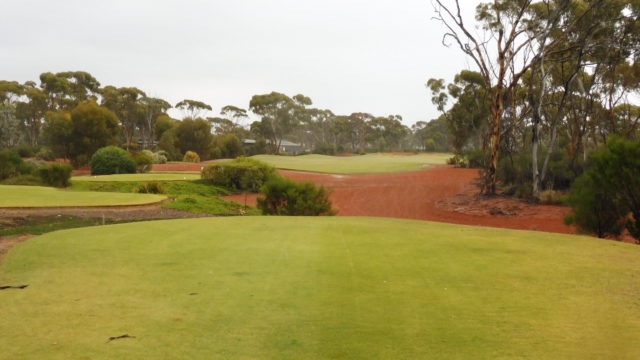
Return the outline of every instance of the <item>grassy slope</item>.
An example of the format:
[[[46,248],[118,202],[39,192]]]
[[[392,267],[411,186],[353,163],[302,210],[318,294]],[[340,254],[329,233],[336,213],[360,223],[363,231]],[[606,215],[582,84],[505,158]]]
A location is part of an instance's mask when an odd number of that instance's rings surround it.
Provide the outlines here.
[[[166,196],[147,194],[135,194],[92,192],[70,191],[51,188],[47,187],[29,186],[5,185],[0,185],[0,207],[56,207],[79,206],[101,206],[124,205],[130,205],[154,203],[164,200]]]
[[[174,181],[162,182],[167,196],[173,198],[173,201],[164,203],[163,207],[195,213],[204,213],[216,215],[238,215],[245,211],[248,214],[258,214],[257,209],[253,208],[246,209],[240,204],[222,199],[220,196],[231,194],[227,189],[209,184],[206,180],[196,180],[194,181]],[[71,189],[81,191],[117,192],[127,193],[134,192],[142,182],[120,181],[94,182],[88,181],[74,181],[72,185]]]
[[[258,155],[253,158],[269,163],[278,168],[326,173],[349,174],[384,173],[400,172],[421,170],[425,168],[425,164],[445,164],[447,159],[452,156],[449,154],[426,154],[410,155],[369,154],[361,156],[340,157],[321,155],[288,156],[266,155]]]
[[[155,173],[133,174],[119,174],[111,175],[89,176],[80,176],[72,177],[71,181],[78,182],[84,181],[87,182],[124,182],[157,181],[168,181],[191,180],[195,180],[200,179],[200,174],[191,172],[180,173],[160,172],[153,172]]]
[[[29,284],[28,289],[1,291],[0,356],[9,359],[64,359],[84,357],[94,359],[192,359],[219,358],[238,359],[498,359],[520,358],[543,359],[639,359],[640,353],[636,335],[640,332],[640,282],[640,247],[584,237],[460,226],[416,221],[369,218],[323,218],[239,217],[150,222],[54,232],[17,245],[0,264],[0,284]],[[137,337],[105,343],[108,337],[126,334]]]

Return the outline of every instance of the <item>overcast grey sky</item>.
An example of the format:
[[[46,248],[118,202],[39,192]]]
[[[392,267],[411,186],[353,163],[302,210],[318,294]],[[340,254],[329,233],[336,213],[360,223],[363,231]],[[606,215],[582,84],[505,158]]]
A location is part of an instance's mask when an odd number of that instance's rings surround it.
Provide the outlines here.
[[[441,40],[444,30],[441,24],[431,19],[433,10],[430,0],[154,0],[28,0],[12,1],[2,0],[0,4],[2,39],[0,43],[0,79],[21,81],[37,80],[40,73],[79,70],[91,72],[103,85],[136,86],[151,96],[162,97],[173,104],[185,98],[203,101],[213,106],[216,115],[222,106],[230,104],[247,108],[251,95],[277,91],[292,95],[300,93],[311,97],[316,107],[332,109],[335,113],[367,112],[377,115],[401,114],[406,125],[436,117],[437,112],[424,85],[429,77],[451,79],[454,74],[470,65],[458,49],[442,47]],[[472,14],[477,0],[463,0],[467,14]]]

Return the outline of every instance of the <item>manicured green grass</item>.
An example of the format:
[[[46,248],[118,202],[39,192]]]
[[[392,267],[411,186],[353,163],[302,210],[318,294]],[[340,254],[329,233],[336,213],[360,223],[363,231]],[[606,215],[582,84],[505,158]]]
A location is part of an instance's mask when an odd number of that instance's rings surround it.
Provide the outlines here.
[[[325,173],[348,174],[389,173],[397,172],[416,171],[425,169],[430,164],[445,164],[447,159],[452,156],[449,154],[437,154],[432,154],[403,155],[383,154],[370,154],[359,156],[349,156],[345,157],[337,156],[315,155],[291,156],[261,155],[253,156],[253,158],[266,162],[278,168],[296,170]]]
[[[167,198],[161,195],[147,194],[133,194],[117,193],[74,191],[44,187],[34,186],[0,185],[0,207],[59,207],[82,206],[100,206],[133,205],[146,204],[159,202]]]
[[[151,172],[153,173],[133,174],[118,174],[110,175],[88,176],[77,176],[70,178],[74,182],[136,182],[159,181],[179,181],[200,179],[200,174],[192,172],[177,173],[173,172]]]
[[[371,218],[334,218],[232,217],[146,222],[53,232],[17,245],[0,264],[0,285],[30,285],[25,290],[1,290],[0,356],[7,359],[464,359],[640,359],[637,335],[640,331],[640,247],[587,237],[471,227],[406,220]],[[108,338],[125,334],[136,337],[107,342]]]

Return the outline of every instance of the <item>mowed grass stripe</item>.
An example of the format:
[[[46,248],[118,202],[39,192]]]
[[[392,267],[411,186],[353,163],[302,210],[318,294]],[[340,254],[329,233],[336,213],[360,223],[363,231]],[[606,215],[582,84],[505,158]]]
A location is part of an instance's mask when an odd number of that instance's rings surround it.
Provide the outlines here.
[[[640,359],[636,335],[640,329],[639,279],[640,247],[585,237],[462,226],[405,220],[370,218],[329,218],[237,217],[146,222],[49,233],[16,246],[0,264],[0,284],[29,284],[28,289],[0,293],[3,320],[0,324],[0,347],[7,358],[34,359],[61,359],[85,357],[96,359],[130,358],[329,359],[470,359],[522,358],[543,359]],[[105,344],[106,338],[127,333],[137,337]]]
[[[101,206],[136,205],[155,203],[166,199],[166,196],[151,194],[135,194],[80,191],[71,191],[47,187],[7,185],[0,185],[0,207],[68,207]]]
[[[452,154],[437,154],[439,153],[427,154],[407,155],[387,154],[370,154],[358,156],[338,156],[314,155],[293,156],[261,155],[253,156],[253,158],[266,162],[278,168],[313,172],[342,174],[363,174],[386,173],[402,172],[423,170],[427,168],[429,164],[445,164]]]

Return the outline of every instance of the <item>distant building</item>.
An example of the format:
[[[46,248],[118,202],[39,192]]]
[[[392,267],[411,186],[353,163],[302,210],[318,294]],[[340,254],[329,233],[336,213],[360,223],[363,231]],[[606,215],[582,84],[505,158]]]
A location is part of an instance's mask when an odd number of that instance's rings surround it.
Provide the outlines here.
[[[293,155],[297,155],[305,150],[303,146],[299,144],[291,142],[287,140],[280,140],[280,147],[279,152]],[[243,139],[242,142],[245,149],[253,147],[257,142],[256,140],[252,139]],[[267,144],[271,143],[268,139]]]

